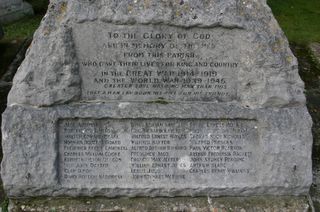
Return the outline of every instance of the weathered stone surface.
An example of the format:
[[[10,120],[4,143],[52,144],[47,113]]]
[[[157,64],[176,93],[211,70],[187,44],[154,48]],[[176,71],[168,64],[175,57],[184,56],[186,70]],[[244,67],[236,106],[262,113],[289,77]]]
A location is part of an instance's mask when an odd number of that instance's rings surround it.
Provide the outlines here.
[[[14,21],[23,17],[27,15],[31,15],[33,14],[33,10],[31,5],[28,3],[22,0],[0,0],[0,23],[6,23]]]
[[[310,132],[311,122],[306,109],[302,107],[297,107],[278,109],[244,109],[232,104],[172,104],[166,105],[138,103],[112,103],[107,104],[90,104],[36,109],[32,107],[20,106],[8,107],[3,116],[3,142],[4,156],[2,166],[2,176],[8,196],[61,195],[98,195],[111,196],[124,195],[133,196],[140,195],[153,196],[162,195],[166,196],[183,195],[208,195],[212,196],[223,195],[259,195],[263,194],[296,195],[308,192],[311,181],[311,136]],[[112,163],[97,174],[98,169],[92,169],[91,175],[105,174],[123,174],[124,181],[105,180],[75,179],[75,183],[69,182],[63,177],[59,176],[59,166],[61,162],[62,145],[67,144],[65,137],[68,133],[56,134],[59,127],[58,121],[71,118],[76,121],[98,119],[102,122],[106,121],[131,119],[137,123],[141,119],[159,119],[168,120],[175,120],[178,125],[180,120],[220,120],[227,117],[231,120],[257,120],[249,123],[256,123],[255,128],[249,135],[259,132],[259,138],[253,141],[248,140],[241,145],[244,150],[252,151],[252,159],[248,163],[252,169],[250,174],[241,174],[237,176],[232,174],[211,174],[212,180],[204,174],[200,179],[198,174],[190,173],[190,169],[176,168],[169,169],[174,173],[183,173],[189,181],[184,185],[179,185],[180,181],[175,181],[152,179],[142,180],[135,182],[132,178],[134,173],[128,171],[127,166],[132,162],[124,155],[127,151],[118,151],[124,161],[114,167]],[[115,128],[105,128],[120,134],[119,136],[127,136],[125,127],[117,127]],[[129,150],[131,145],[137,148],[140,146],[130,144],[131,140],[120,138],[121,146],[126,146]],[[112,139],[103,138],[96,138],[92,141],[112,142]],[[77,150],[73,149],[74,158],[85,158],[78,155]],[[190,151],[189,145],[181,145],[188,148],[186,152]],[[76,168],[75,175],[81,175]],[[91,130],[83,126],[82,130]],[[89,134],[82,134],[89,139]],[[174,147],[173,139],[169,139]],[[79,166],[86,162],[78,162]],[[232,168],[232,164],[228,164],[228,168]],[[136,151],[131,148],[130,153]],[[151,160],[150,164],[157,164]],[[75,144],[72,148],[78,148]],[[147,155],[146,159],[152,159]],[[157,168],[158,172],[163,169]],[[82,173],[87,176],[91,174]],[[73,142],[70,136],[69,141]],[[83,152],[93,152],[88,150]]]
[[[10,202],[9,208],[11,212],[30,211],[40,211],[44,212],[57,211],[66,212],[89,211],[99,211],[103,212],[108,211],[134,212],[139,211],[145,212],[149,211],[158,212],[177,212],[181,211],[188,212],[225,212],[229,211],[238,212],[253,212],[277,211],[289,212],[293,211],[306,212],[310,210],[307,199],[304,197],[285,197],[250,197],[244,198],[234,197],[212,198],[205,197],[197,198],[178,197],[174,198],[119,198],[115,199],[97,198],[44,198],[22,199],[15,199]]]
[[[74,35],[78,58],[80,65],[80,74],[82,78],[82,100],[104,100],[147,101],[153,99],[161,98],[172,101],[219,101],[224,102],[240,99],[238,81],[241,60],[239,56],[250,46],[246,38],[247,34],[243,31],[237,30],[192,28],[187,29],[159,24],[153,26],[135,25],[93,24],[74,25]]]
[[[49,11],[37,32],[31,49],[26,59],[15,78],[14,88],[9,96],[9,104],[21,103],[40,106],[64,103],[70,101],[108,101],[112,100],[137,101],[153,100],[160,97],[175,101],[187,100],[210,101],[228,101],[237,100],[240,104],[251,108],[294,105],[305,102],[303,81],[298,77],[297,62],[290,50],[287,41],[279,27],[265,1],[250,1],[244,2],[232,0],[224,1],[134,1],[129,3],[124,1],[69,1],[57,0],[52,2]],[[151,53],[195,53],[197,60],[191,58],[191,62],[214,62],[237,63],[238,67],[235,71],[231,68],[215,69],[208,67],[206,71],[217,71],[217,77],[212,77],[213,81],[202,85],[210,85],[221,87],[218,91],[222,93],[226,91],[225,84],[217,83],[217,79],[223,79],[227,81],[227,90],[230,94],[225,97],[216,94],[217,88],[210,89],[212,93],[202,94],[194,93],[188,97],[179,94],[184,79],[189,78],[194,83],[186,83],[190,92],[190,87],[200,85],[196,79],[205,77],[194,76],[190,77],[180,77],[179,88],[164,88],[161,95],[153,94],[161,89],[143,88],[126,88],[121,91],[129,90],[135,92],[151,91],[153,95],[134,95],[118,93],[106,95],[97,93],[101,91],[116,91],[110,88],[103,90],[104,84],[94,83],[96,77],[103,81],[103,71],[110,75],[115,70],[123,74],[127,70],[118,66],[105,67],[105,62],[114,62],[118,64],[121,60],[152,62],[152,61],[177,62],[179,58],[174,59],[153,57],[133,58],[118,55],[121,50],[130,52]],[[132,43],[148,44],[146,43],[165,44],[176,43],[177,40],[179,45],[171,51],[133,48]],[[166,39],[142,39],[143,32],[152,33],[173,33],[174,39],[170,42]],[[122,37],[113,40],[108,37],[110,33],[120,32],[137,32],[137,38],[130,41]],[[152,71],[153,75],[147,79],[155,79],[155,70],[179,70],[177,65],[165,69],[156,67],[146,69],[139,65],[128,70],[133,71]],[[127,43],[131,47],[120,49],[102,49],[106,44],[111,43]],[[211,37],[208,42],[193,39],[194,33],[209,33]],[[185,40],[185,44],[194,44],[193,49],[187,50],[183,45],[183,39],[177,39],[178,33],[189,35]],[[102,62],[103,67],[83,67],[84,62],[95,61]],[[188,71],[202,72],[205,68],[189,67],[180,70]],[[109,82],[109,86],[118,86],[119,82]],[[130,76],[117,77],[125,78],[126,84],[130,80]],[[93,88],[92,94],[88,95],[89,88]],[[34,59],[42,62],[33,63]],[[80,90],[81,85],[84,89]]]
[[[26,58],[16,74],[8,99],[8,107],[3,116],[2,130],[4,155],[1,172],[5,189],[10,197],[35,196],[169,196],[224,196],[275,195],[300,195],[308,192],[312,179],[311,154],[312,142],[311,129],[312,121],[305,106],[304,85],[298,74],[297,61],[288,47],[288,43],[265,1],[200,1],[196,0],[182,1],[118,1],[56,0],[51,2],[49,10],[35,36]]]
[[[226,120],[214,119],[199,120],[191,119],[154,119],[102,119],[98,120],[90,119],[63,119],[58,123],[59,131],[58,143],[59,149],[59,181],[62,186],[72,188],[76,187],[86,182],[87,186],[102,187],[106,184],[111,184],[115,187],[123,187],[129,182],[134,182],[136,187],[149,187],[151,182],[156,189],[164,185],[181,187],[192,181],[188,188],[193,189],[207,186],[209,182],[218,183],[213,187],[219,187],[222,177],[224,186],[231,186],[232,182],[247,184],[257,183],[260,166],[258,158],[262,151],[258,142],[258,126],[255,120],[241,119],[237,120],[231,119]]]

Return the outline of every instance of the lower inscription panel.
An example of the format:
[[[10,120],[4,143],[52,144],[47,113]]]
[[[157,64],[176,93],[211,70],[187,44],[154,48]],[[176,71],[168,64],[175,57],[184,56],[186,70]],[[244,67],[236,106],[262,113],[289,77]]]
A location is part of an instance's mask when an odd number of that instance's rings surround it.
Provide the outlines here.
[[[96,188],[179,188],[218,187],[233,186],[256,182],[258,169],[259,143],[257,121],[253,120],[185,119],[65,119],[59,121],[59,181],[62,186],[73,188]]]

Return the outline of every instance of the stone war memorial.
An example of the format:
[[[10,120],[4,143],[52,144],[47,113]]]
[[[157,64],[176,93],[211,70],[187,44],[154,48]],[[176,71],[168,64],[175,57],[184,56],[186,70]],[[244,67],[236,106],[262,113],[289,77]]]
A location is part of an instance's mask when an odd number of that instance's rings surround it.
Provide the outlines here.
[[[22,0],[0,0],[0,23],[5,23],[17,20],[27,15],[31,15],[33,14],[33,10],[31,5],[28,3]]]
[[[243,197],[275,195],[284,196],[307,196],[312,180],[311,150],[312,146],[311,119],[305,105],[304,84],[299,77],[297,61],[289,48],[288,42],[265,1],[247,0],[200,1],[196,0],[138,0],[130,1],[108,0],[53,0],[51,4],[15,77],[2,123],[3,157],[1,173],[6,193],[10,198],[45,197],[205,197],[237,196]]]

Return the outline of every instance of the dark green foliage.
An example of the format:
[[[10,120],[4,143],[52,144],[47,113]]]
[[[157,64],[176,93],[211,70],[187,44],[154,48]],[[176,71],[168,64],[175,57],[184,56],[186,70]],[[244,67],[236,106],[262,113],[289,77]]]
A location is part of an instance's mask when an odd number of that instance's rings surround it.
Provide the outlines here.
[[[49,0],[25,0],[31,4],[34,10],[35,14],[44,15],[46,12],[48,4],[49,4]]]
[[[0,207],[2,210],[2,212],[8,212],[9,199],[7,198],[5,198],[1,204]]]

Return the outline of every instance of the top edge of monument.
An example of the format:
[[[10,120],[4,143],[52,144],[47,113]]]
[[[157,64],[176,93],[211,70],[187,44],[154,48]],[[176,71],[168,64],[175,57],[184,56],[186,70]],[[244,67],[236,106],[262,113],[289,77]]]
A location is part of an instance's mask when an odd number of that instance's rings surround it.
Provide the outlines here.
[[[80,23],[84,22],[99,21],[118,24],[157,24],[161,23],[171,25],[185,27],[214,27],[237,28],[248,28],[257,26],[249,23],[259,19],[259,22],[263,16],[265,22],[267,22],[272,18],[272,14],[265,1],[261,1],[251,0],[247,1],[233,0],[215,1],[211,0],[202,1],[194,0],[134,0],[130,1],[112,0],[86,0],[72,1],[56,0],[51,3],[51,11],[53,8],[57,9],[60,17],[65,13],[64,20],[69,20]]]

